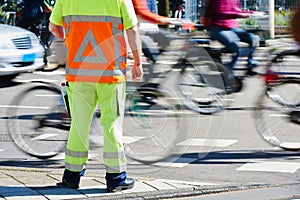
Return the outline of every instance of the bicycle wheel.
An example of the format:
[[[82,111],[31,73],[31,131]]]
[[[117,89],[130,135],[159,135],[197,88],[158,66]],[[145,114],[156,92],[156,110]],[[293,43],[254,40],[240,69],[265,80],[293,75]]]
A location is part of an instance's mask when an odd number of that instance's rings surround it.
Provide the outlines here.
[[[236,89],[234,75],[231,80],[229,74],[231,73],[226,73],[225,67],[220,64],[210,60],[199,61],[186,65],[182,69],[180,78],[179,83],[179,90],[183,98],[183,103],[189,108],[193,110],[202,114],[212,114],[224,109],[234,101],[234,97],[233,94]]]
[[[44,159],[52,157],[56,155],[64,149],[66,144],[70,123],[70,119],[65,109],[60,89],[51,85],[34,85],[24,90],[16,96],[14,98],[8,111],[8,127],[11,137],[14,142],[21,150],[30,155],[42,159]]]
[[[300,79],[279,79],[271,84],[267,85],[266,90],[263,94],[260,95],[256,103],[256,109],[254,113],[254,117],[256,126],[258,131],[266,141],[275,146],[288,150],[300,150],[300,139],[299,135],[300,131]]]
[[[151,164],[165,159],[176,152],[176,143],[183,121],[182,114],[180,108],[177,104],[174,99],[158,88],[150,84],[140,87],[135,91],[128,95],[127,101],[128,105],[124,120],[124,128],[125,150],[127,157],[144,164]]]
[[[300,56],[300,50],[296,49],[294,50],[287,50],[282,52],[275,56],[267,66],[266,68],[265,81],[268,85],[269,82],[276,81],[276,79],[281,78],[293,77],[294,78],[300,78],[299,68]]]

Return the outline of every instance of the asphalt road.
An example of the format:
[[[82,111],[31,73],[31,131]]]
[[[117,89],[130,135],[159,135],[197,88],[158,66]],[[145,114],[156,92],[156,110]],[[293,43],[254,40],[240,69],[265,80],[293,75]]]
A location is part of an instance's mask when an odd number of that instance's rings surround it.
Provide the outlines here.
[[[182,180],[200,182],[212,184],[295,184],[300,182],[300,152],[286,151],[274,147],[265,142],[257,132],[254,124],[253,113],[254,103],[262,87],[262,81],[257,77],[253,77],[244,79],[244,87],[242,91],[235,96],[235,100],[232,105],[225,110],[211,116],[190,112],[186,116],[184,124],[179,130],[182,138],[177,145],[177,152],[173,157],[177,159],[172,159],[152,165],[145,165],[128,159],[128,174],[138,177],[149,177],[154,178]],[[23,88],[25,83],[31,80],[41,80],[53,82],[59,84],[63,79],[64,70],[60,69],[52,72],[36,72],[32,74],[23,74],[16,78],[13,82],[0,84],[0,125],[2,128],[0,131],[0,165],[7,166],[13,166],[41,168],[63,168],[63,154],[48,160],[40,160],[29,156],[21,152],[11,141],[8,134],[6,124],[7,111],[9,103],[15,95]],[[101,159],[101,147],[95,149],[90,152],[90,161],[87,168],[95,169],[99,169],[99,173],[104,173],[104,168]]]

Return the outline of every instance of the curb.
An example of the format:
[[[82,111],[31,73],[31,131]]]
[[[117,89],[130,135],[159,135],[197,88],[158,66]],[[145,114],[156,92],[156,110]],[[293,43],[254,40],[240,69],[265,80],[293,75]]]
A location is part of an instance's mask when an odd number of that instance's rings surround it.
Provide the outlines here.
[[[99,199],[104,200],[108,200],[115,199],[113,200],[130,199],[135,199],[150,200],[159,199],[180,198],[205,195],[206,195],[237,191],[253,189],[261,189],[275,187],[280,187],[277,185],[261,184],[252,184],[254,185],[234,186],[235,185],[227,186],[213,186],[215,187],[209,186],[207,187],[205,186],[180,189],[155,191],[151,192],[140,192],[134,193],[113,195],[101,197],[93,197],[89,199],[91,199],[95,200]]]
[[[280,187],[280,185],[262,184],[247,184],[243,185],[225,184],[213,184],[197,182],[192,182],[176,180],[141,178],[134,178],[136,181],[136,185],[133,189],[115,193],[109,193],[105,192],[105,182],[103,176],[99,175],[97,177],[88,175],[83,182],[83,187],[77,190],[66,188],[57,188],[55,184],[61,176],[63,169],[45,169],[17,167],[4,167],[0,166],[0,175],[1,179],[0,184],[0,199],[13,198],[17,199],[22,197],[29,198],[49,199],[47,200],[56,199],[105,199],[109,200],[114,199],[158,199],[179,198],[205,195],[221,193],[254,189],[258,189]],[[91,174],[97,174],[92,172]]]

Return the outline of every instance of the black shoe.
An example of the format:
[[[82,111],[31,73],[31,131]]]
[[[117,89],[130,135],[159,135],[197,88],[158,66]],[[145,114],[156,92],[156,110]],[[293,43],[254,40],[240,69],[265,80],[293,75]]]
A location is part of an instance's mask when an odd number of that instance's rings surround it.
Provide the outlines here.
[[[58,187],[65,187],[74,189],[78,189],[79,188],[80,178],[84,173],[84,169],[82,172],[75,172],[65,169],[64,172],[62,180],[62,182],[58,183],[57,184]]]
[[[253,76],[258,75],[258,73],[254,71],[252,71],[251,69],[247,71],[246,76]]]
[[[59,187],[64,187],[74,189],[78,189],[79,188],[79,184],[74,183],[70,183],[65,179],[63,179],[62,182],[57,183],[56,185]]]
[[[118,192],[122,190],[130,189],[134,187],[134,180],[131,178],[126,178],[124,182],[124,183],[121,184],[121,185],[114,187],[109,187],[107,188],[107,192]]]

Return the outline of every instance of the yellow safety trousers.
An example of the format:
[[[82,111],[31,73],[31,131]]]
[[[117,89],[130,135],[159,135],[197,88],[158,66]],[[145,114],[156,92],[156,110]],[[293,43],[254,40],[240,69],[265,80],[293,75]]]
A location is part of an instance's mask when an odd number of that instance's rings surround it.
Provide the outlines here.
[[[104,132],[104,140],[103,159],[107,173],[118,173],[126,171],[126,158],[124,152],[122,137],[122,127],[124,115],[125,95],[126,83],[118,83],[114,84],[86,82],[69,82],[68,93],[69,103],[72,119],[71,124],[65,157],[65,168],[71,171],[80,171],[85,169],[88,159],[90,125],[94,114],[95,109],[99,104],[101,115],[100,119]]]

